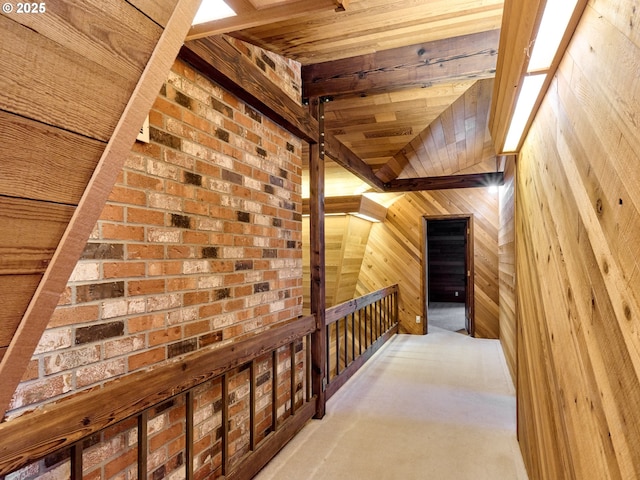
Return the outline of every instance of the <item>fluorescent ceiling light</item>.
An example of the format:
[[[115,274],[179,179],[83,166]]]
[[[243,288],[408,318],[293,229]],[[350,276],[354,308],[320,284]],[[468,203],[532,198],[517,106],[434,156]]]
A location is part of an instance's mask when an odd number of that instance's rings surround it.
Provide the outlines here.
[[[524,78],[522,88],[519,94],[515,110],[513,114],[503,150],[505,152],[516,152],[525,128],[546,78],[546,74],[539,74],[537,75],[531,75]]]
[[[236,16],[236,12],[232,9],[222,0],[202,0],[200,7],[196,14],[192,24],[193,25],[204,23],[215,20]]]
[[[529,62],[527,71],[532,72],[549,69],[551,65],[576,7],[578,0],[547,0],[542,19],[537,34]]]
[[[380,220],[377,219],[367,215],[357,212],[351,212],[350,214],[354,216],[373,223],[380,223]]]

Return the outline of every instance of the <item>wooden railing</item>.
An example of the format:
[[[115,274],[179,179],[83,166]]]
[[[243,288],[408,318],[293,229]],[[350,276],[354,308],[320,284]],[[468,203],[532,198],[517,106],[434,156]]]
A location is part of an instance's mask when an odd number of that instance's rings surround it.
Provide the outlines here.
[[[310,385],[309,336],[316,328],[314,317],[303,317],[255,336],[217,349],[185,357],[179,362],[151,371],[136,373],[110,383],[102,389],[78,395],[48,407],[38,414],[26,415],[0,425],[0,476],[27,466],[20,478],[32,476],[29,472],[57,470],[58,475],[78,480],[88,475],[106,478],[122,472],[128,477],[162,477],[183,468],[184,478],[251,478],[291,439],[314,414],[316,407]]]
[[[318,332],[315,318],[310,316],[297,319],[254,336],[214,350],[197,352],[169,365],[151,371],[137,372],[108,384],[103,388],[80,394],[47,407],[37,414],[29,414],[0,424],[0,477],[19,469],[18,478],[30,478],[55,469],[55,475],[77,480],[87,477],[109,478],[117,474],[140,478],[163,477],[182,469],[180,475],[188,480],[196,478],[250,479],[317,413],[316,397],[313,393],[311,350],[311,333]],[[326,400],[331,397],[398,329],[398,286],[394,285],[326,310]]]
[[[327,376],[326,399],[328,400],[390,337],[398,331],[398,286],[394,285],[333,307],[326,310],[327,363],[326,368]]]

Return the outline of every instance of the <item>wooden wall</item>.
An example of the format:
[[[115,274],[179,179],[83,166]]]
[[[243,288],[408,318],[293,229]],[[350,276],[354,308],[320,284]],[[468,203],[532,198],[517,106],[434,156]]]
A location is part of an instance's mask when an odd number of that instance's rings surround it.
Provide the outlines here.
[[[0,169],[0,295],[2,299],[0,318],[0,376],[6,388],[0,391],[0,417],[4,416],[5,408],[66,282],[106,198],[121,165],[168,70],[197,7],[195,1],[173,0],[159,4],[153,0],[114,1],[88,5],[68,0],[39,4],[38,12],[21,14],[16,3],[12,14],[7,7],[0,16],[0,69],[3,73],[0,95],[0,141],[4,147]]]
[[[604,0],[590,1],[518,158],[516,218],[518,342],[518,375],[519,437],[524,458],[531,479],[640,479],[640,294],[638,242],[640,235],[640,135],[637,116],[640,110],[638,74],[640,54],[640,12],[635,2]]]
[[[505,183],[500,189],[499,204],[500,226],[498,243],[499,261],[499,304],[500,338],[508,367],[515,384],[516,381],[516,357],[517,347],[516,332],[517,328],[516,315],[515,238],[515,181],[516,163],[514,157],[509,157],[505,167]]]
[[[415,322],[416,315],[422,316],[423,295],[421,283],[422,259],[422,218],[426,215],[472,214],[474,224],[475,286],[475,304],[476,336],[486,338],[499,338],[498,314],[498,197],[484,188],[470,189],[411,193],[398,200],[389,208],[385,222],[373,225],[367,246],[357,287],[357,295],[361,295],[395,283],[399,284],[400,331],[404,333],[423,334],[423,325]]]
[[[355,298],[356,294],[356,287],[372,223],[352,215],[325,216],[326,294],[326,306],[330,307]],[[303,217],[303,269],[304,281],[303,285],[305,294],[304,301],[304,311],[309,313],[309,284],[309,217]]]

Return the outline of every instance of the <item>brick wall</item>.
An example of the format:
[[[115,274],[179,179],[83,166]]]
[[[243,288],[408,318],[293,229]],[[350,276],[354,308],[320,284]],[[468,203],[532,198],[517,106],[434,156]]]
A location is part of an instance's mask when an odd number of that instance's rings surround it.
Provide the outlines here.
[[[150,113],[150,144],[136,143],[43,337],[29,367],[11,402],[12,415],[139,370],[155,366],[181,355],[231,341],[302,314],[301,221],[301,142],[182,62],[177,60]]]

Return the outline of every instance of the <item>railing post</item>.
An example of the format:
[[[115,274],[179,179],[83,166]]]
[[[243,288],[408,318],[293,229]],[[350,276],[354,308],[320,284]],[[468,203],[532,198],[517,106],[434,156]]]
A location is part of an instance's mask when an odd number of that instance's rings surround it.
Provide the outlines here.
[[[319,134],[319,144],[309,144],[310,157],[309,162],[310,194],[310,251],[311,289],[310,296],[311,310],[316,319],[316,331],[312,336],[312,377],[313,392],[316,397],[316,413],[314,418],[324,418],[326,406],[325,384],[326,378],[325,364],[327,357],[326,329],[325,272],[325,248],[324,244],[325,230],[324,207],[324,107],[321,99],[318,108]],[[313,100],[310,107],[313,108]]]

